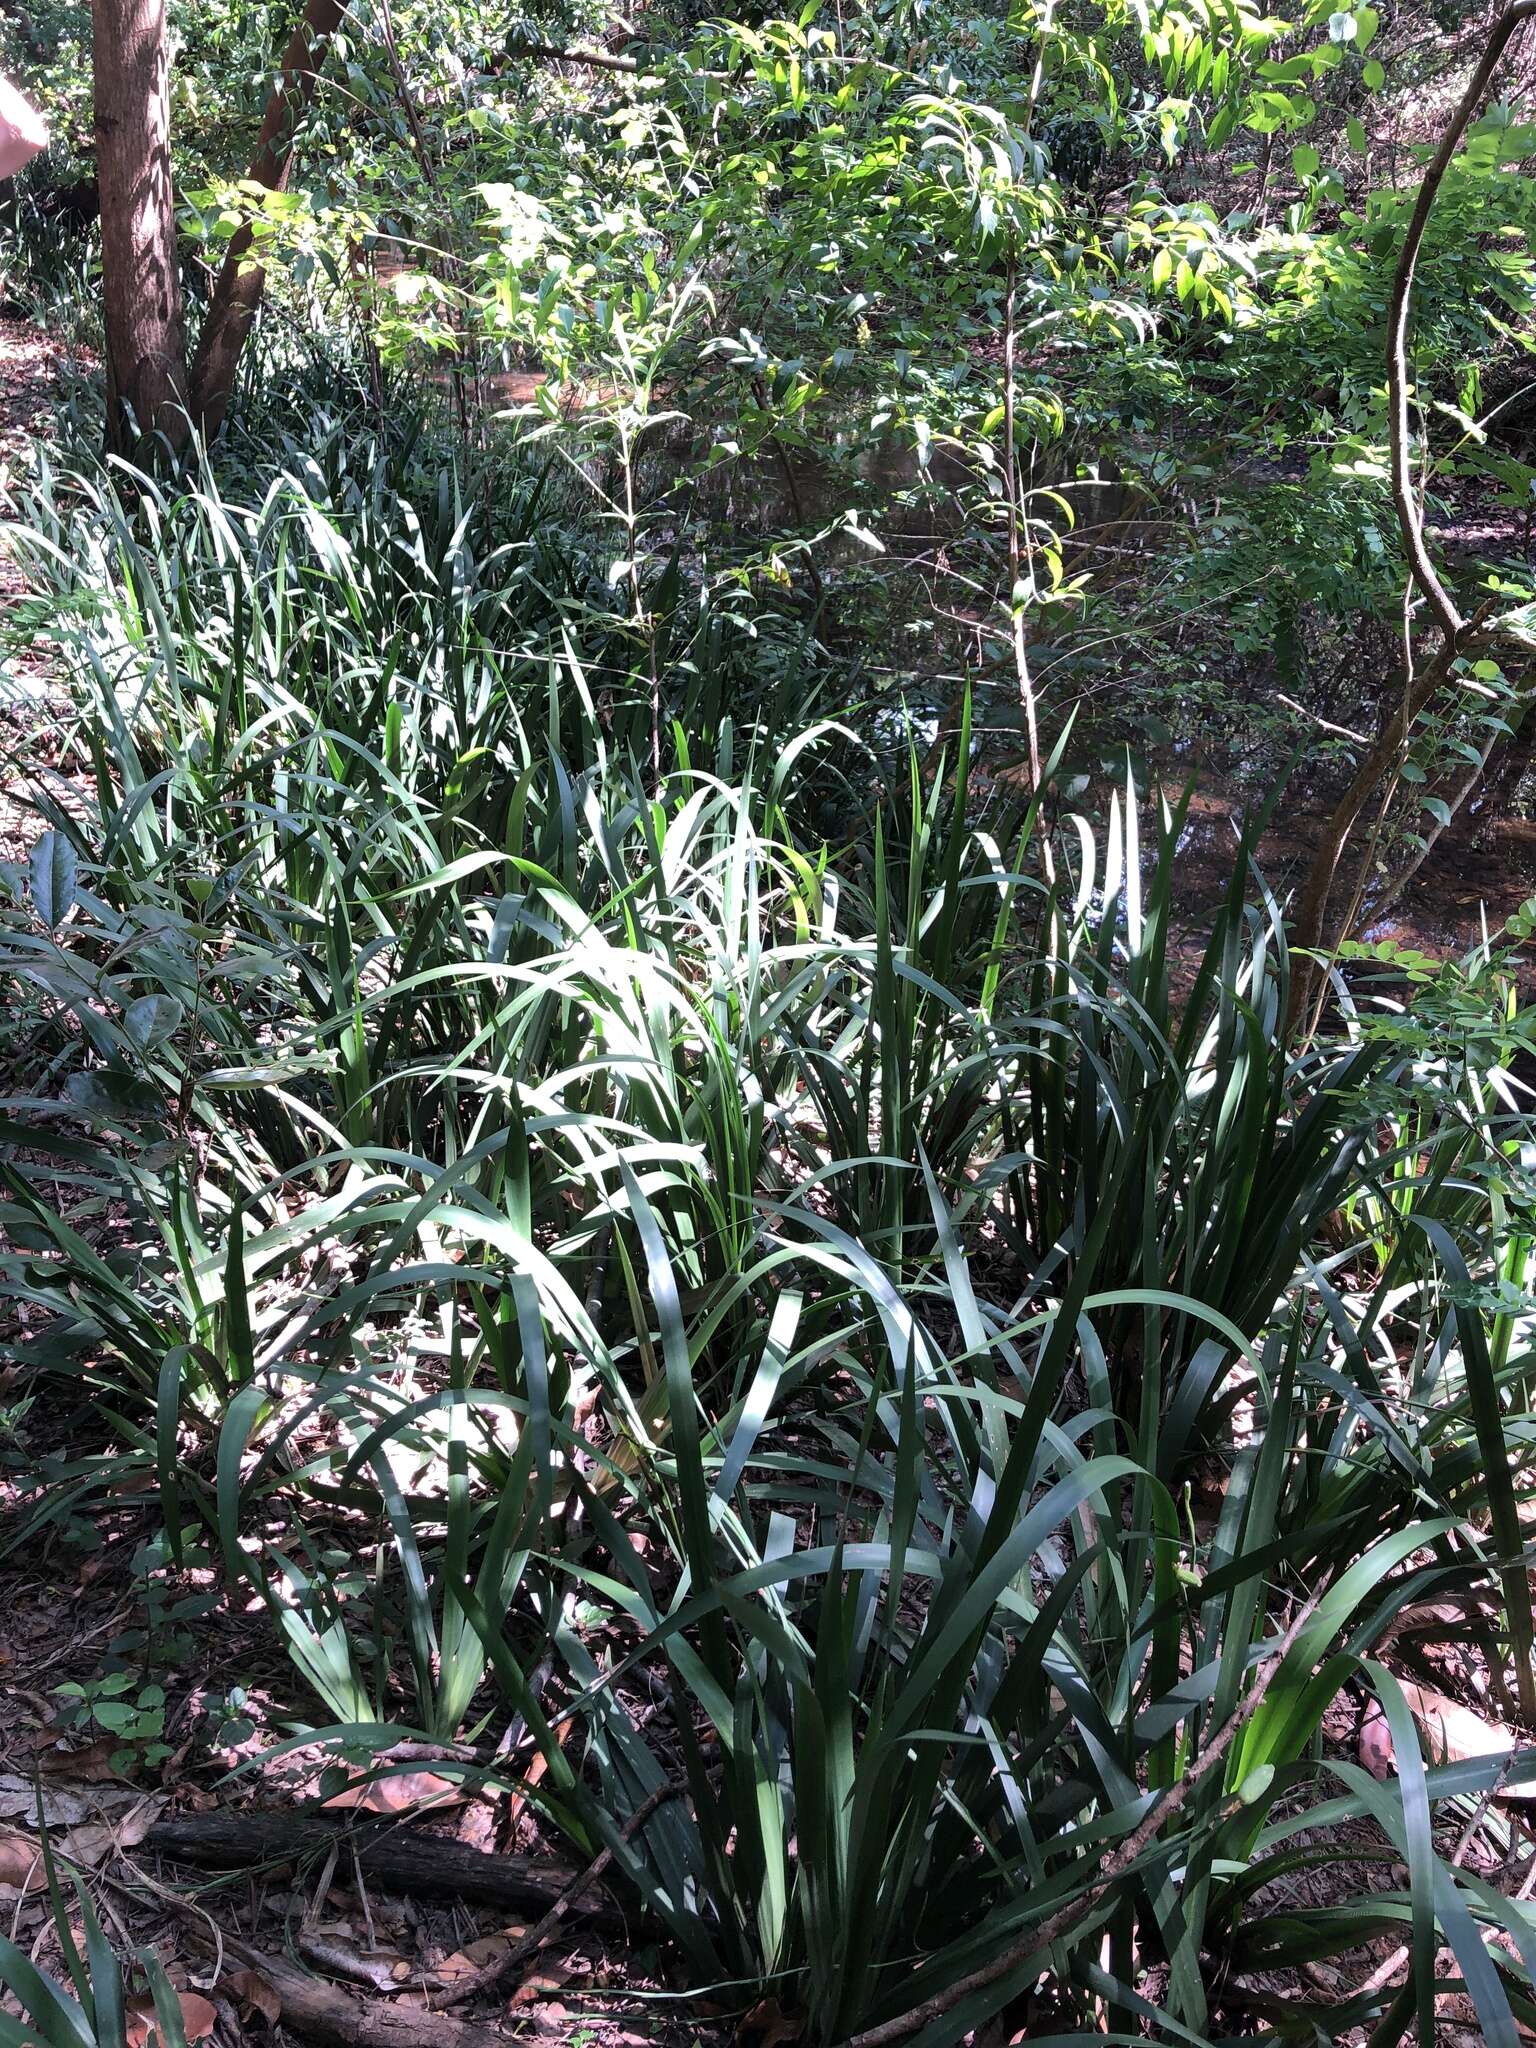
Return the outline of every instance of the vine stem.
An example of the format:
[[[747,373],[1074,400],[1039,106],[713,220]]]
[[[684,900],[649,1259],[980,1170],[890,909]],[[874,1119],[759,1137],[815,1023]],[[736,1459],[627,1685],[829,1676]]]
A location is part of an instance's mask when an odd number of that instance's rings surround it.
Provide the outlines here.
[[[1391,492],[1410,579],[1439,626],[1441,646],[1416,672],[1409,652],[1405,657],[1402,711],[1394,709],[1330,816],[1302,884],[1292,929],[1292,952],[1301,955],[1326,949],[1329,901],[1348,838],[1371,795],[1400,767],[1413,721],[1452,674],[1456,660],[1481,644],[1490,606],[1465,619],[1430,560],[1411,462],[1409,341],[1416,270],[1434,205],[1449,166],[1481,107],[1496,70],[1513,35],[1536,14],[1536,0],[1515,0],[1494,21],[1480,58],[1421,181],[1398,258],[1389,299],[1386,362],[1389,415]],[[1304,1031],[1315,1002],[1321,1011],[1318,965],[1298,958],[1290,990],[1289,1019],[1293,1031]],[[1347,920],[1338,936],[1347,937]]]

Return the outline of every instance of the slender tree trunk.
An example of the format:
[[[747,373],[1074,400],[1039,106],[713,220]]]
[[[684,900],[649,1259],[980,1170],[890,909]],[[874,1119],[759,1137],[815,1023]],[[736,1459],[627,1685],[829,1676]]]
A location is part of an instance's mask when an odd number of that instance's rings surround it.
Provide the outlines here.
[[[1443,583],[1429,555],[1411,465],[1409,333],[1417,262],[1441,182],[1483,102],[1509,41],[1536,13],[1536,0],[1512,0],[1493,22],[1481,57],[1420,184],[1396,268],[1388,309],[1387,374],[1393,499],[1410,576],[1439,629],[1440,646],[1414,676],[1410,670],[1403,701],[1393,707],[1349,787],[1330,816],[1304,882],[1292,924],[1292,945],[1301,953],[1332,949],[1348,930],[1330,933],[1328,907],[1336,872],[1352,828],[1371,795],[1407,755],[1414,721],[1453,672],[1457,659],[1478,652],[1497,638],[1497,628],[1486,630],[1488,607],[1466,620]],[[1297,958],[1290,991],[1290,1025],[1305,1028],[1313,1007],[1321,970],[1313,959]]]
[[[1452,827],[1459,821],[1469,797],[1482,781],[1497,744],[1497,735],[1490,735],[1480,747],[1475,761],[1463,764],[1451,779],[1438,793],[1449,815],[1448,821],[1435,820],[1422,826],[1418,844],[1406,862],[1368,902],[1362,922],[1372,923],[1386,916],[1398,903],[1430,855],[1443,838],[1450,840]]]
[[[94,43],[94,119],[103,257],[103,306],[107,345],[108,444],[119,451],[158,431],[176,437],[186,402],[186,372],[169,143],[169,104],[164,0],[92,0]]]
[[[192,418],[202,433],[212,436],[222,423],[230,398],[240,354],[260,304],[265,282],[264,266],[251,253],[253,237],[244,227],[231,239],[198,341],[190,376]],[[280,73],[267,105],[248,179],[272,191],[285,189],[292,168],[296,132],[309,105],[330,44],[345,14],[345,0],[308,0],[304,14],[284,53]]]
[[[1292,921],[1292,944],[1297,947],[1328,949],[1332,942],[1327,910],[1339,863],[1359,815],[1405,753],[1414,722],[1450,676],[1456,651],[1448,646],[1427,662],[1415,679],[1406,701],[1395,705],[1326,822],[1301,889]],[[1292,1018],[1299,1022],[1316,981],[1316,968],[1298,961],[1292,984]]]
[[[1521,707],[1514,733],[1502,740],[1495,734],[1493,745],[1495,764],[1489,777],[1475,786],[1459,810],[1453,805],[1453,821],[1444,838],[1445,849],[1457,857],[1466,858],[1484,844],[1490,827],[1511,808],[1523,780],[1536,758],[1536,708],[1528,701]]]

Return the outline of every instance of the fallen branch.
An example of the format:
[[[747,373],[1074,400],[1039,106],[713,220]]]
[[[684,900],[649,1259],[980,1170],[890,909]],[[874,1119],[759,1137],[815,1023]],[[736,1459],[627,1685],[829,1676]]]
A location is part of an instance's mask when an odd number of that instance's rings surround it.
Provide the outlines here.
[[[614,1847],[604,1846],[587,1870],[576,1876],[540,1921],[492,1963],[447,1988],[441,2002],[449,2006],[464,2003],[481,1994],[496,1990],[560,1931],[567,1917],[576,1909],[581,1895],[605,1875],[614,1858]],[[685,1787],[670,1782],[655,1788],[627,1819],[620,1830],[620,1841],[630,1842],[663,1802],[683,1794]]]
[[[147,1833],[144,1846],[168,1859],[214,1869],[246,1869],[320,1855],[338,1843],[352,1842],[362,1871],[383,1888],[410,1895],[451,1899],[511,1913],[546,1912],[569,1893],[572,1872],[562,1865],[518,1855],[492,1856],[445,1838],[402,1827],[397,1818],[370,1823],[303,1809],[210,1814],[157,1822]],[[581,1912],[588,1923],[610,1931],[622,1931],[628,1921],[610,1902],[565,1909]]]
[[[383,1999],[361,2000],[340,1987],[308,1974],[283,1958],[270,1956],[225,1936],[225,1948],[268,1985],[280,2003],[282,2026],[316,2041],[337,2044],[337,2048],[507,2048],[507,2037],[495,2028],[479,2026],[424,2007]],[[561,2038],[569,2038],[570,2021],[563,2016],[560,2022]]]

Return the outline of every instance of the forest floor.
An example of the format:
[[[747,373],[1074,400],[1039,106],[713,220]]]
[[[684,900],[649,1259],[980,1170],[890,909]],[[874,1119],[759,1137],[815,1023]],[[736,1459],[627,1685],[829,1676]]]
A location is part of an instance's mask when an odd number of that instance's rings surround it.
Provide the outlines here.
[[[1536,819],[1508,814],[1487,820],[1472,843],[1444,843],[1435,849],[1412,887],[1388,913],[1362,935],[1372,942],[1385,941],[1438,958],[1460,958],[1480,941],[1485,926],[1496,945],[1504,923],[1536,890]],[[1181,843],[1180,944],[1188,952],[1204,944],[1203,915],[1220,903],[1227,889],[1247,792],[1208,780],[1193,792]],[[1257,852],[1266,883],[1281,900],[1302,879],[1330,793],[1302,788],[1283,816],[1264,834]],[[1182,794],[1182,786],[1170,777],[1162,786],[1170,802]],[[1527,985],[1536,975],[1536,960],[1525,971]]]

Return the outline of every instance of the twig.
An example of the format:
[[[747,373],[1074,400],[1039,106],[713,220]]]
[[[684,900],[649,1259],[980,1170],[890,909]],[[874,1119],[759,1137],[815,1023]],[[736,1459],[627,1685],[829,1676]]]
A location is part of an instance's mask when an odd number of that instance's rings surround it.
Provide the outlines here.
[[[328,1845],[317,1884],[302,1916],[302,1930],[308,1932],[317,1923],[327,1903],[331,1885],[334,1879],[342,1838],[339,1834]],[[355,1845],[353,1851],[354,1867],[360,1870]]]
[[[1275,701],[1308,721],[1323,731],[1347,739],[1356,744],[1368,746],[1372,744],[1371,736],[1329,721],[1283,693],[1275,692]]]
[[[1381,1990],[1393,1979],[1410,1954],[1409,1946],[1404,1943],[1391,1952],[1382,1964],[1365,1979],[1359,1987],[1358,1996],[1363,1997]]]
[[[1171,1817],[1176,1814],[1219,1762],[1262,1703],[1271,1680],[1315,1612],[1326,1588],[1320,1589],[1302,1606],[1274,1648],[1265,1655],[1253,1686],[1183,1779],[1148,1813],[1114,1853],[1104,1860],[1099,1877],[1076,1899],[1000,1951],[990,1961],[898,2017],[852,2037],[843,2048],[883,2048],[941,2017],[974,1993],[1011,1974],[1034,1955],[1042,1953],[1062,1939],[1137,1859]]]
[[[540,1921],[491,1964],[448,1987],[439,2000],[445,2006],[463,2004],[478,1995],[496,1990],[527,1960],[552,1939],[584,1892],[605,1874],[614,1859],[615,1845],[605,1845],[589,1866],[568,1885]],[[652,1790],[620,1828],[619,1841],[627,1843],[639,1832],[663,1803],[684,1794],[686,1786],[670,1781]]]
[[[573,64],[628,74],[638,74],[642,66],[634,59],[581,49],[568,49],[555,45],[510,39],[507,46],[508,55],[516,59],[532,59]]]
[[[364,1917],[369,1949],[376,1950],[379,1946],[363,1871],[355,1840],[350,1845],[356,1888]]]

